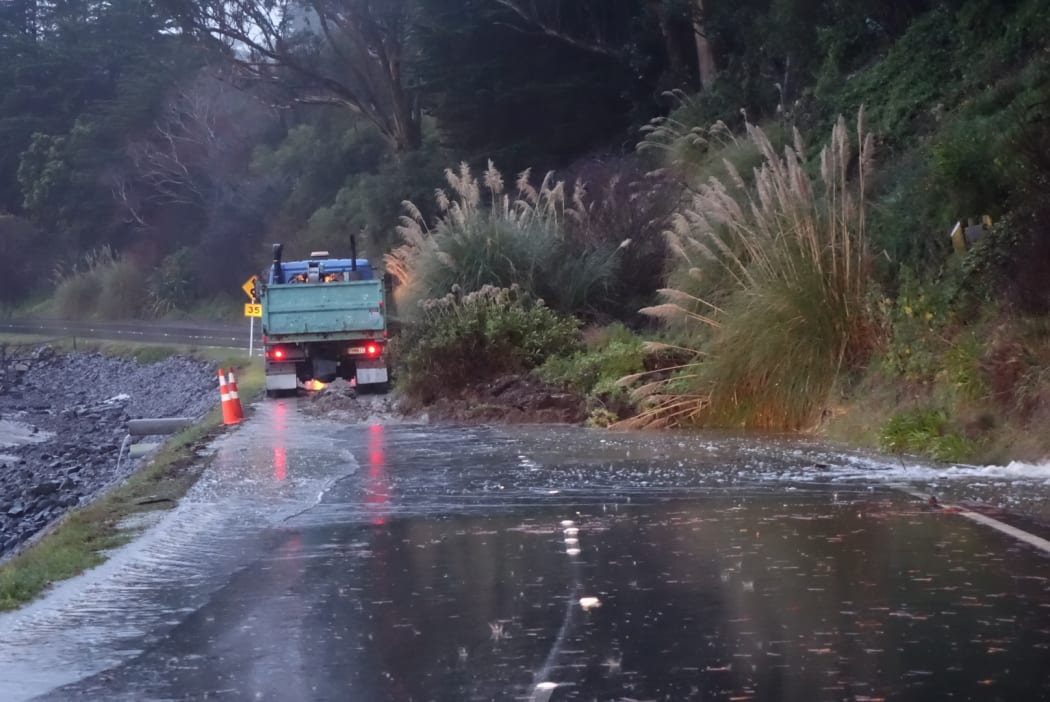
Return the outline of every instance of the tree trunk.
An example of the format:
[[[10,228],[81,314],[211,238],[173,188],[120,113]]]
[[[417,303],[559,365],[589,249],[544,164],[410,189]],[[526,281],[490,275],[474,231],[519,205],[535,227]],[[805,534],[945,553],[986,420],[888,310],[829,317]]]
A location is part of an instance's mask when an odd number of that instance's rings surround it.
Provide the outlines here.
[[[670,67],[673,73],[681,75],[683,67],[683,61],[682,52],[670,26],[668,15],[663,0],[648,0],[648,5],[656,20],[659,27]]]
[[[711,89],[717,77],[717,65],[712,45],[707,36],[704,9],[704,0],[694,0],[692,19],[694,36],[697,54],[698,70],[701,86],[705,91]]]
[[[418,106],[418,101],[414,96],[402,90],[397,97],[397,101],[393,118],[394,143],[395,149],[399,152],[407,152],[419,149],[422,144],[421,115]]]

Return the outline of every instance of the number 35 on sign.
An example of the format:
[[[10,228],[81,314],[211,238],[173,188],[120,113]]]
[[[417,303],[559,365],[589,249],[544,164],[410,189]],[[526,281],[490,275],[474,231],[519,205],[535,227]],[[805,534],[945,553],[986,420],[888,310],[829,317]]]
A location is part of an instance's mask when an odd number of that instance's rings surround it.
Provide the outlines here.
[[[262,304],[257,304],[249,303],[244,305],[244,317],[253,317],[262,318]]]

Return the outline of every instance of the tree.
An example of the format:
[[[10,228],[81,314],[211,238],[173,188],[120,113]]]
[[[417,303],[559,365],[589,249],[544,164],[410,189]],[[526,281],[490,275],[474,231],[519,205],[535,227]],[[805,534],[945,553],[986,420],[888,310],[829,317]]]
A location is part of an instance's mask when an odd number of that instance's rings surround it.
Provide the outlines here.
[[[707,26],[704,0],[693,0],[691,18],[697,57],[697,65],[701,86],[706,90],[711,89],[717,77],[718,69],[713,47],[707,32]]]
[[[81,246],[91,248],[103,241],[120,244],[124,232],[103,179],[106,172],[120,164],[123,139],[147,126],[166,85],[178,78],[195,54],[167,32],[169,28],[147,0],[107,3],[83,0],[56,2],[21,0],[0,5],[0,210],[30,217],[51,241],[52,249],[76,258]]]
[[[22,299],[28,294],[41,288],[51,271],[44,253],[45,248],[41,232],[28,221],[0,211],[0,302],[12,302]]]
[[[656,111],[653,98],[667,62],[660,56],[651,60],[648,52],[634,48],[642,43],[660,53],[662,42],[656,20],[634,1],[616,0],[580,3],[560,1],[566,11],[554,26],[554,5],[547,3],[541,8],[552,13],[539,18],[549,27],[543,30],[496,0],[419,0],[415,37],[419,49],[412,67],[426,89],[428,112],[435,117],[444,142],[467,159],[495,158],[513,173],[530,166],[542,168],[558,167],[589,151],[608,148],[610,143],[627,141],[631,123]]]
[[[578,49],[631,65],[638,60],[633,51],[637,36],[639,9],[637,3],[623,3],[605,0],[576,2],[560,0],[492,0],[511,12],[524,24],[522,30],[529,28]],[[645,11],[654,19],[660,31],[667,62],[672,70],[681,69],[685,58],[675,27],[677,17],[688,19],[696,54],[696,68],[702,89],[711,89],[718,73],[713,45],[708,36],[704,0],[662,0],[645,0]]]
[[[277,123],[275,112],[245,92],[232,87],[219,70],[207,69],[170,90],[160,108],[153,126],[125,145],[126,166],[109,170],[104,177],[126,221],[136,232],[136,244],[158,256],[184,246],[197,246],[194,268],[201,292],[227,289],[235,278],[251,268],[253,250],[289,185],[282,173],[248,174],[253,152]]]
[[[164,0],[188,32],[219,46],[226,57],[247,76],[277,90],[292,102],[337,106],[371,121],[397,151],[413,151],[421,145],[420,108],[416,91],[407,85],[404,68],[411,0]]]

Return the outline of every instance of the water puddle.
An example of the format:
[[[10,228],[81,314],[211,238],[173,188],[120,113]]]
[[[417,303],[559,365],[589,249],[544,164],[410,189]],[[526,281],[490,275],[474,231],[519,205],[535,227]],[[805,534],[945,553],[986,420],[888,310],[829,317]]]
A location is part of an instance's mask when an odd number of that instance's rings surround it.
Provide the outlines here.
[[[58,694],[101,700],[200,699],[221,688],[234,698],[288,699],[579,700],[603,699],[746,700],[896,699],[1038,699],[1050,695],[1050,682],[1042,673],[1050,647],[1050,565],[1001,535],[890,495],[833,501],[829,498],[763,496],[595,506],[566,508],[511,508],[494,517],[394,518],[378,523],[290,528],[268,556],[239,573],[211,601],[133,663]]]
[[[1036,699],[1050,696],[1042,665],[1050,653],[1050,561],[1003,534],[916,501],[889,486],[904,480],[925,485],[974,482],[974,474],[919,468],[797,441],[596,432],[569,428],[440,428],[405,425],[349,425],[303,417],[292,402],[273,402],[213,447],[212,464],[185,501],[146,536],[86,577],[62,586],[47,600],[0,620],[0,698],[17,700],[52,691],[47,699],[126,700],[192,700],[221,695],[239,699],[633,700]],[[1040,471],[1014,466],[984,473],[990,481],[1043,482]]]
[[[54,435],[49,432],[39,430],[30,424],[6,419],[0,419],[0,449],[47,441]],[[0,460],[7,460],[7,457],[0,456]]]
[[[271,528],[316,504],[321,494],[337,479],[355,473],[357,465],[351,449],[337,438],[339,427],[311,421],[309,432],[289,405],[276,403],[266,406],[254,422],[216,441],[211,466],[175,510],[164,515],[144,536],[114,554],[109,561],[81,577],[58,584],[46,598],[14,612],[0,615],[0,700],[20,700],[118,665],[142,653],[228,582],[231,575],[272,548]]]

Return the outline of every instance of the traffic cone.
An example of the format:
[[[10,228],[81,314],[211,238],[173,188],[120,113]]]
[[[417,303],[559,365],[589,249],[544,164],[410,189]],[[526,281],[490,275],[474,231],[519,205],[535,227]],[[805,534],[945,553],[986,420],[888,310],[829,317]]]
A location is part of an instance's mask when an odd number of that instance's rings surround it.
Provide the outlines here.
[[[242,405],[240,401],[235,376],[233,370],[231,369],[228,374],[228,387],[231,404],[235,412],[237,419],[240,420],[244,418]]]
[[[219,368],[218,373],[220,388],[220,394],[223,419],[224,424],[229,425],[240,423],[240,420],[236,415],[229,393],[225,375],[223,369]]]

